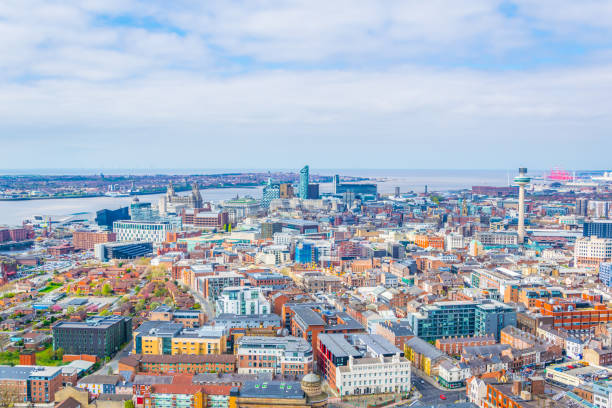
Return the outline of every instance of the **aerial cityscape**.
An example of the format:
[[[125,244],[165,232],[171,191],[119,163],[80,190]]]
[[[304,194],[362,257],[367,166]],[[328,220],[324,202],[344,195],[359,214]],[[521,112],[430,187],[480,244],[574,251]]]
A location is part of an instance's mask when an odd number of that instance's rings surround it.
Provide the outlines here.
[[[5,177],[0,194],[7,199],[0,206],[36,200],[40,213],[23,218],[19,225],[0,226],[0,398],[7,406],[74,407],[295,407],[421,407],[425,406],[506,407],[608,406],[612,393],[612,241],[612,174],[605,171],[530,171],[522,166],[503,185],[474,185],[469,188],[433,189],[378,191],[391,180],[341,175],[315,175],[307,164],[294,172],[278,172],[141,176],[117,175]],[[62,192],[84,205],[102,195],[109,208],[50,216],[43,212],[50,200],[63,201]],[[223,200],[209,200],[217,191],[227,194]]]
[[[0,408],[612,408],[612,17],[611,0],[172,0],[1,0],[0,13]]]

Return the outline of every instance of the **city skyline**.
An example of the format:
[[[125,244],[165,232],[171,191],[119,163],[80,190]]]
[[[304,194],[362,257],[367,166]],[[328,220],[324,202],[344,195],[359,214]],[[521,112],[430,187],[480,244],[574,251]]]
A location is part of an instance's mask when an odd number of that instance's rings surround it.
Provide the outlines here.
[[[608,96],[612,87],[610,49],[610,6],[604,3],[502,1],[428,2],[257,2],[241,3],[207,2],[204,6],[180,1],[171,8],[162,2],[121,1],[57,2],[29,1],[3,4],[0,74],[0,142],[4,156],[3,167],[20,169],[104,167],[137,168],[176,167],[203,163],[212,168],[227,167],[228,161],[246,167],[292,168],[307,161],[312,167],[364,168],[474,168],[515,168],[517,162],[530,168],[604,168],[608,165],[600,151],[612,147],[609,135],[612,111]]]

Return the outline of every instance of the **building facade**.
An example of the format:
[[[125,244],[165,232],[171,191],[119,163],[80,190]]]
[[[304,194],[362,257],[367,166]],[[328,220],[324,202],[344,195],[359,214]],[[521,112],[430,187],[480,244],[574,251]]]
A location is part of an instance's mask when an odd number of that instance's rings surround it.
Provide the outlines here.
[[[313,365],[313,351],[311,346],[308,342],[301,338],[291,336],[281,337],[243,336],[238,342],[237,353],[238,373],[245,374],[270,373],[275,374],[302,376],[312,371]]]
[[[111,242],[116,241],[116,234],[112,232],[106,231],[94,232],[96,231],[75,231],[73,234],[73,245],[76,250],[93,250],[96,244]]]
[[[148,241],[156,243],[160,243],[166,241],[166,234],[172,230],[171,224],[168,222],[155,222],[133,221],[115,221],[113,224],[113,231],[116,235],[117,241]]]
[[[86,354],[98,356],[100,358],[110,357],[119,350],[122,345],[128,342],[132,339],[132,321],[131,317],[114,316],[107,317],[97,316],[82,322],[61,321],[53,326],[53,346],[54,350],[62,348],[66,354]]]
[[[263,314],[268,314],[271,310],[270,302],[265,297],[260,287],[241,286],[225,287],[216,302],[216,314],[223,314],[246,315]]]

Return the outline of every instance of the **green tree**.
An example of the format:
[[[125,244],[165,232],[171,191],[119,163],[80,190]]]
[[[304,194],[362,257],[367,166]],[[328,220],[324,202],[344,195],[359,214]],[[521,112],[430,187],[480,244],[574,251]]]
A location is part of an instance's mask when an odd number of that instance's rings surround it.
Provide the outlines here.
[[[124,408],[135,408],[135,406],[133,400],[126,400],[124,403]]]
[[[161,305],[157,302],[152,302],[150,305],[150,310],[154,310]]]
[[[145,307],[145,299],[139,299],[135,306],[135,311],[138,312],[142,311]]]
[[[111,284],[105,283],[102,289],[102,294],[105,296],[110,296],[112,292],[112,289],[110,285]]]
[[[202,309],[201,308],[201,304],[199,303],[195,303],[192,308],[196,310]]]
[[[60,347],[55,352],[55,359],[60,360],[62,360],[64,355],[64,349]]]

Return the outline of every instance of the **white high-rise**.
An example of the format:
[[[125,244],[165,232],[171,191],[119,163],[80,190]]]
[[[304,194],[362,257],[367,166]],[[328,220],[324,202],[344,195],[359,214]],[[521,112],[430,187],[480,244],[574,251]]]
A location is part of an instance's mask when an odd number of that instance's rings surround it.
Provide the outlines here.
[[[519,186],[519,209],[518,230],[518,234],[519,244],[522,244],[524,242],[525,234],[525,227],[524,223],[525,215],[525,186],[531,182],[531,178],[527,176],[527,168],[519,168],[519,175],[514,178],[514,182]]]

